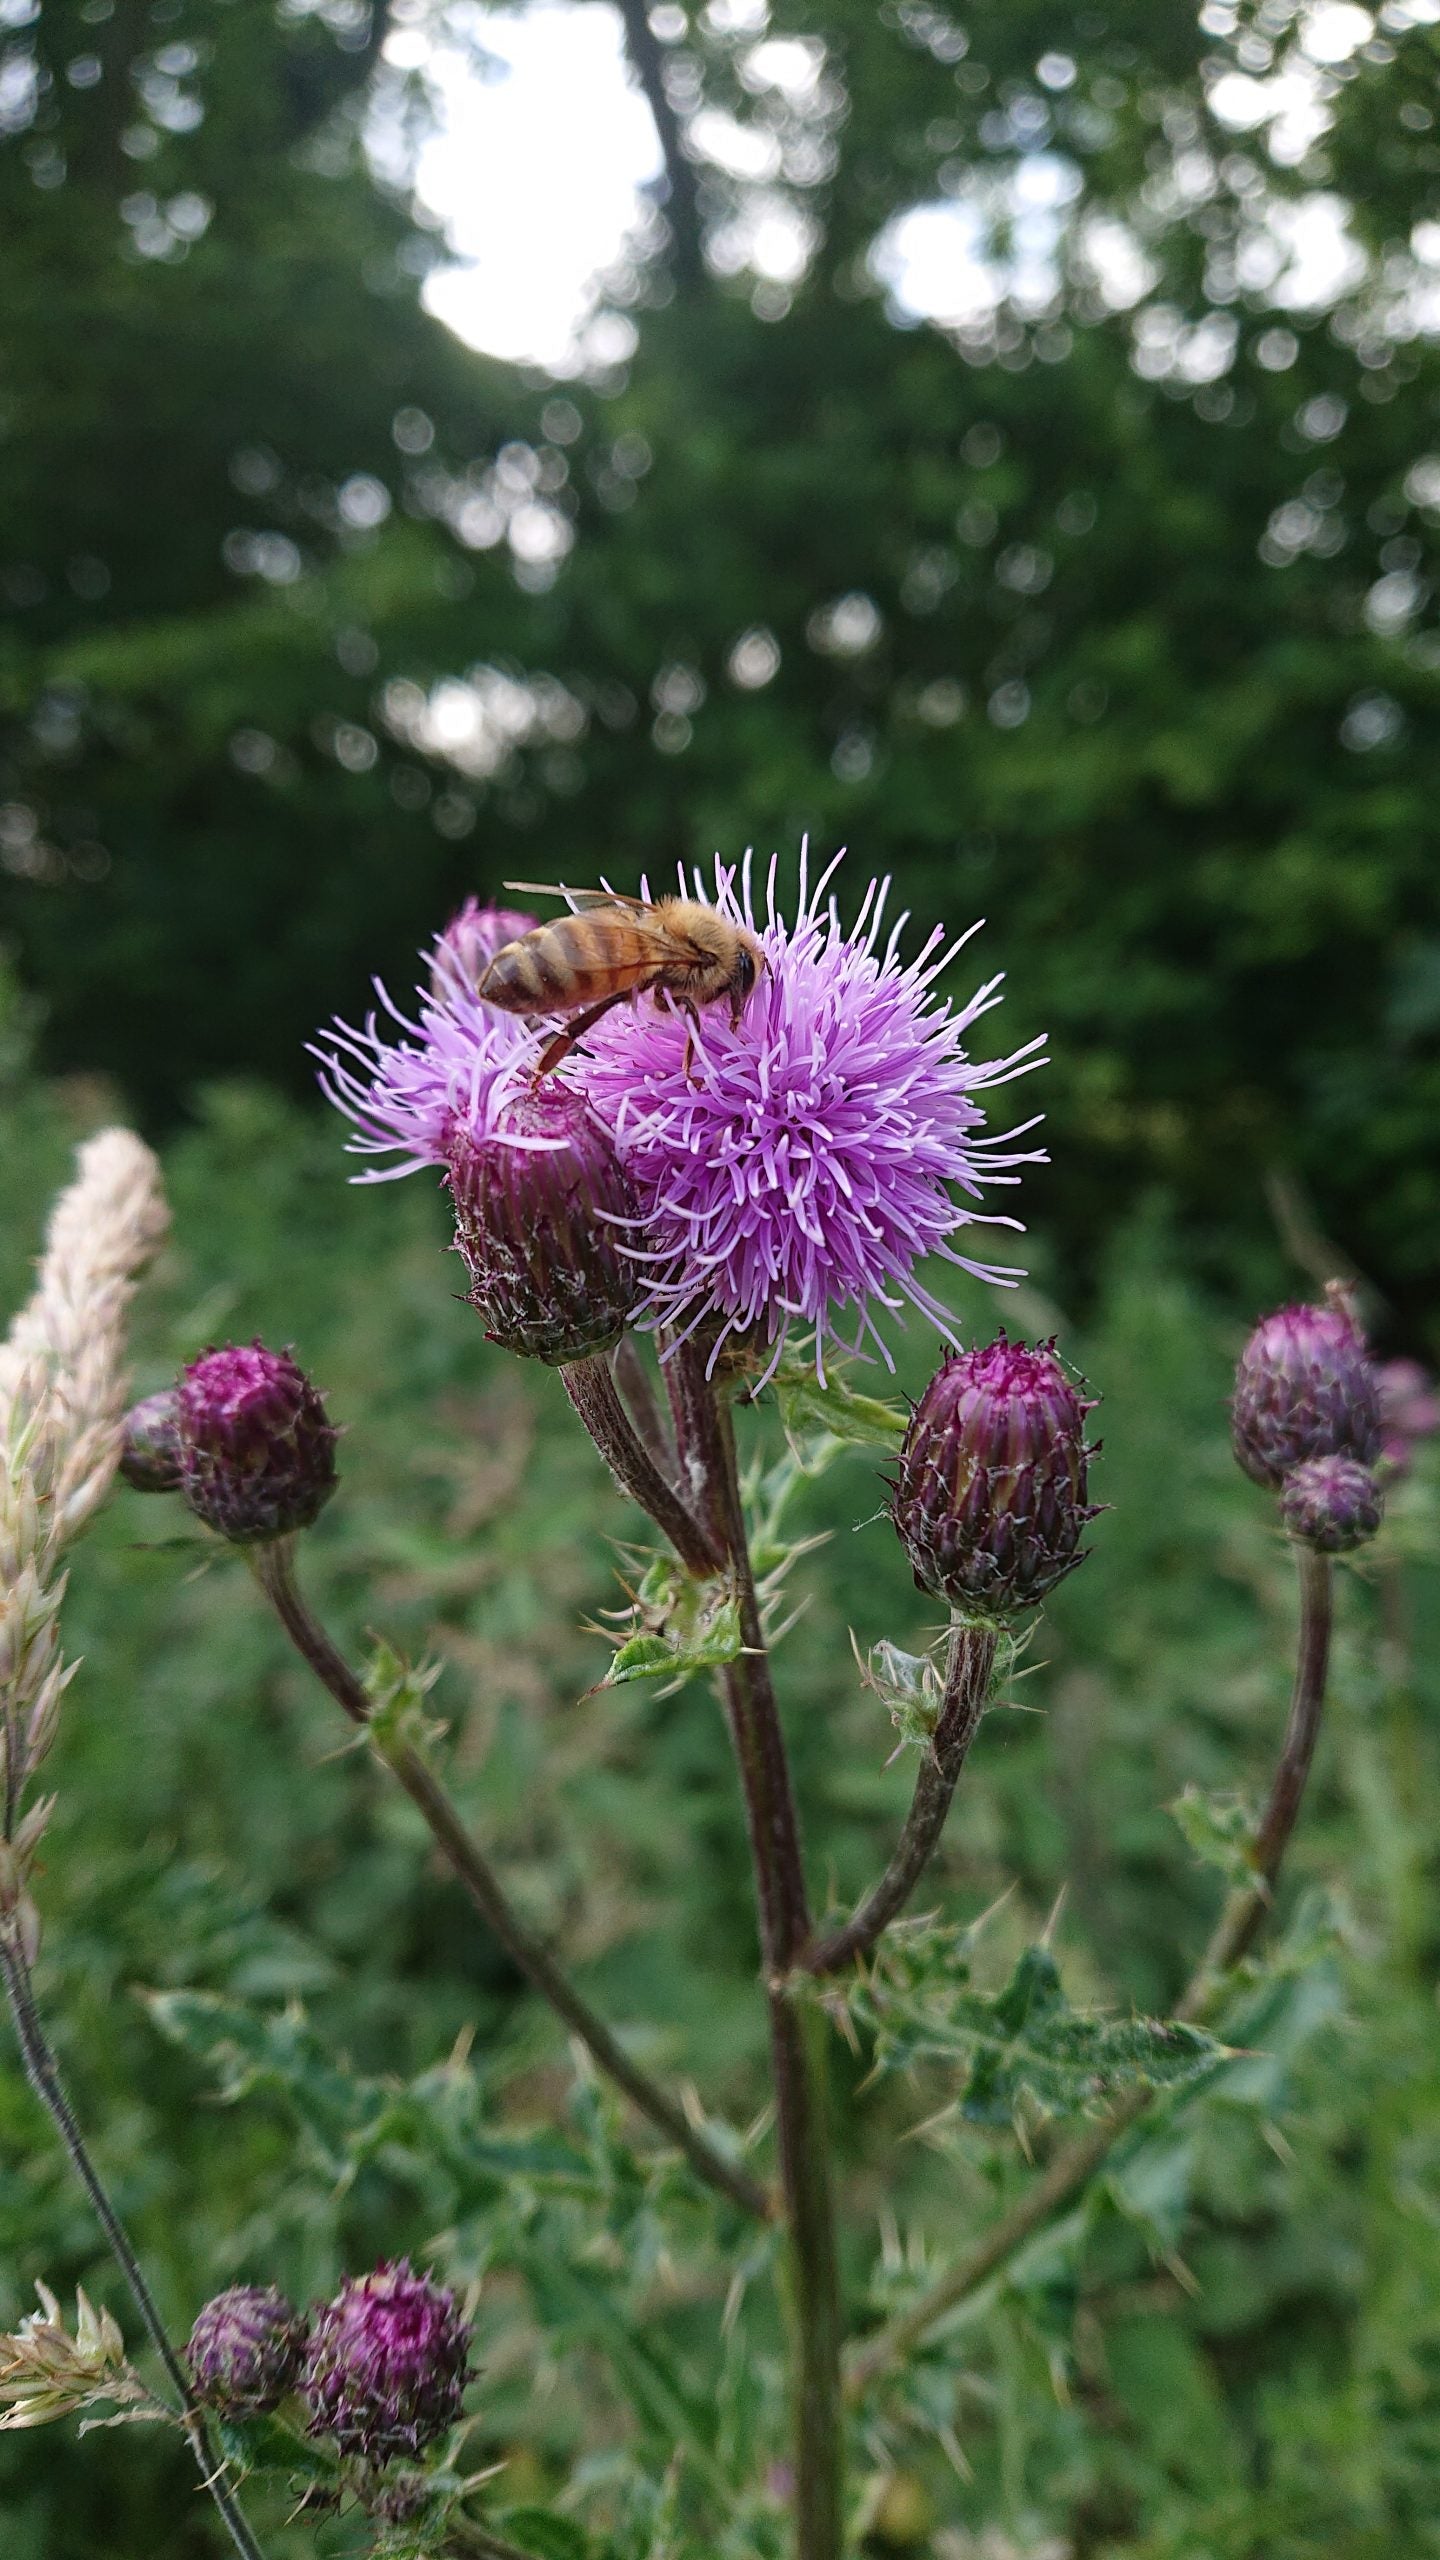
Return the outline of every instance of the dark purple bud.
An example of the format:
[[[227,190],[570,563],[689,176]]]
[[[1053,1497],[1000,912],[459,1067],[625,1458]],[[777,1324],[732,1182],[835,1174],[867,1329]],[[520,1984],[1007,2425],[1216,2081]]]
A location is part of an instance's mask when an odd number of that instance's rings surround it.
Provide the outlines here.
[[[1380,1410],[1376,1375],[1363,1334],[1338,1290],[1326,1306],[1288,1305],[1259,1322],[1238,1364],[1232,1409],[1233,1443],[1238,1464],[1257,1483],[1276,1489],[1294,1467],[1315,1458],[1341,1453],[1372,1466],[1380,1453]]]
[[[608,1132],[598,1123],[579,1094],[552,1080],[518,1093],[505,1109],[500,1130],[479,1142],[457,1129],[449,1153],[449,1181],[456,1223],[456,1243],[470,1273],[470,1298],[492,1338],[503,1347],[553,1363],[569,1363],[614,1344],[624,1330],[638,1300],[637,1265],[626,1248],[634,1242],[637,1202]]]
[[[492,958],[503,945],[532,931],[538,919],[526,913],[480,902],[470,897],[435,940],[431,960],[431,995],[442,1004],[449,993],[474,991]]]
[[[1400,1358],[1377,1366],[1376,1379],[1380,1399],[1383,1457],[1393,1477],[1405,1476],[1410,1470],[1418,1443],[1440,1431],[1440,1396],[1429,1373],[1416,1361]]]
[[[145,1492],[172,1492],[179,1489],[183,1477],[177,1399],[174,1390],[165,1390],[143,1399],[126,1414],[118,1472],[130,1487]]]
[[[332,2437],[340,2451],[380,2465],[399,2455],[415,2456],[458,2419],[469,2368],[470,2331],[452,2293],[400,2262],[344,2282],[333,2302],[315,2311],[300,2389],[310,2413],[309,2434]]]
[[[197,2395],[207,2405],[229,2415],[261,2414],[274,2408],[297,2384],[307,2336],[307,2321],[276,2287],[238,2286],[223,2292],[203,2306],[193,2326],[187,2350],[188,2365]]]
[[[320,1397],[288,1352],[272,1352],[257,1340],[251,1345],[207,1350],[182,1373],[177,1389],[182,1487],[189,1508],[226,1539],[243,1544],[275,1538],[311,1525],[335,1488],[335,1432]]]
[[[1094,1406],[1077,1395],[1051,1344],[1028,1349],[1002,1338],[985,1348],[949,1356],[921,1398],[902,1444],[892,1516],[920,1587],[944,1598],[956,1609],[999,1619],[1040,1602],[1081,1560],[1079,1537],[1100,1506],[1089,1506],[1085,1416]]]
[[[1374,1538],[1383,1517],[1383,1497],[1374,1472],[1354,1459],[1337,1454],[1304,1461],[1287,1475],[1279,1493],[1282,1523],[1293,1538],[1325,1554],[1347,1553]]]

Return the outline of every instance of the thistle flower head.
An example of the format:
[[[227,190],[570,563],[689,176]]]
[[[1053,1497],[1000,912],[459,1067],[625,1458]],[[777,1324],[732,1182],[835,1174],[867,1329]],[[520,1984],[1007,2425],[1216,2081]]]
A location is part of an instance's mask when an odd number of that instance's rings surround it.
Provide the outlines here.
[[[305,2319],[276,2287],[240,2286],[227,2289],[204,2305],[193,2324],[186,2358],[198,2398],[227,2415],[262,2414],[275,2408],[297,2382],[308,2330]]]
[[[474,983],[495,948],[533,920],[508,910],[479,907],[472,899],[434,940],[414,1020],[402,1011],[377,979],[378,1008],[358,1027],[337,1019],[312,1047],[322,1092],[353,1125],[347,1151],[381,1161],[352,1178],[361,1183],[396,1179],[428,1165],[444,1167],[458,1128],[477,1141],[488,1135],[535,1053],[535,1036],[520,1019],[479,1000]]]
[[[182,1479],[182,1462],[177,1399],[174,1390],[163,1390],[141,1400],[127,1412],[123,1423],[119,1467],[121,1479],[134,1490],[168,1493],[179,1489]]]
[[[400,2455],[415,2456],[458,2419],[469,2368],[470,2331],[452,2293],[400,2261],[343,2283],[335,2300],[315,2311],[300,2386],[310,2414],[308,2432],[332,2437],[342,2453],[356,2454],[377,2465]]]
[[[636,1202],[609,1134],[579,1094],[553,1080],[513,1096],[497,1117],[493,1135],[475,1139],[461,1126],[452,1135],[448,1161],[457,1245],[470,1275],[472,1300],[490,1336],[504,1347],[551,1362],[573,1361],[616,1342],[634,1310],[639,1293],[636,1265],[624,1248],[634,1229]]]
[[[1238,1364],[1232,1408],[1233,1444],[1239,1466],[1257,1483],[1276,1489],[1294,1467],[1314,1458],[1342,1454],[1372,1466],[1380,1452],[1381,1422],[1376,1375],[1363,1334],[1338,1289],[1324,1306],[1290,1304],[1264,1318],[1252,1333]]]
[[[1323,1554],[1348,1553],[1373,1538],[1382,1522],[1383,1498],[1375,1473],[1355,1459],[1334,1454],[1303,1461],[1287,1475],[1280,1489],[1280,1511],[1283,1524],[1293,1538]]]
[[[1041,1601],[1082,1560],[1078,1540],[1098,1508],[1089,1504],[1085,1418],[1094,1404],[1079,1397],[1050,1344],[1028,1349],[1002,1337],[986,1348],[949,1355],[917,1405],[902,1446],[891,1515],[920,1587],[945,1598],[955,1608],[1001,1619]]]
[[[537,921],[531,914],[481,902],[471,896],[449,922],[432,945],[429,992],[441,1003],[456,993],[473,992],[489,962],[501,946],[532,931]]]
[[[1378,1365],[1376,1379],[1380,1400],[1383,1460],[1396,1479],[1409,1473],[1418,1443],[1440,1432],[1440,1398],[1433,1378],[1419,1363],[1404,1357]]]
[[[945,1328],[945,1313],[920,1285],[916,1266],[931,1252],[988,1281],[1016,1277],[960,1253],[953,1239],[982,1218],[975,1204],[989,1185],[1014,1182],[1039,1151],[1012,1152],[1017,1130],[986,1136],[980,1095],[1038,1063],[1039,1040],[1001,1061],[971,1062],[963,1043],[972,1024],[998,999],[994,980],[959,1010],[935,996],[935,982],[951,955],[938,926],[908,965],[897,954],[902,919],[884,936],[885,884],[872,885],[849,932],[826,897],[830,871],[810,890],[803,874],[796,921],[780,917],[772,864],[762,916],[757,920],[748,863],[738,873],[717,863],[713,903],[722,915],[758,933],[769,965],[737,1022],[718,1004],[692,1018],[664,998],[615,1010],[590,1032],[573,1075],[610,1130],[639,1196],[648,1238],[642,1262],[646,1321],[710,1331],[715,1359],[728,1336],[747,1331],[769,1347],[773,1367],[792,1328],[814,1329],[817,1368],[841,1319],[880,1344],[872,1309],[914,1303]]]
[[[191,1511],[222,1536],[241,1544],[276,1538],[307,1527],[315,1520],[334,1489],[336,1432],[315,1389],[288,1352],[274,1352],[257,1340],[250,1345],[207,1350],[182,1372],[176,1391],[182,1492]]]

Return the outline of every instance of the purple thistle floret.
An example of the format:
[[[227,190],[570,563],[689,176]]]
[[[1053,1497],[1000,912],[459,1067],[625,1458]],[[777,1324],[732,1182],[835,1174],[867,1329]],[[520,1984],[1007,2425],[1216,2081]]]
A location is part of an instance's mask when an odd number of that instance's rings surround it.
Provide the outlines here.
[[[274,2409],[296,2384],[308,2333],[305,2318],[276,2287],[238,2286],[224,2291],[203,2306],[193,2325],[186,2356],[197,2396],[208,2406],[230,2416],[257,2415]]]
[[[182,1481],[182,1463],[177,1400],[174,1390],[165,1390],[142,1399],[124,1417],[119,1472],[123,1480],[135,1490],[147,1492],[171,1492],[179,1489]]]
[[[1000,1620],[1040,1602],[1083,1560],[1078,1541],[1099,1507],[1089,1504],[1085,1420],[1094,1402],[1080,1398],[1051,1345],[1012,1345],[1003,1337],[983,1348],[948,1356],[915,1409],[902,1446],[891,1515],[921,1588],[946,1599],[955,1610]]]
[[[470,2330],[451,2291],[416,2273],[405,2260],[344,2282],[332,2303],[315,2309],[300,2389],[309,2411],[309,2434],[332,2437],[340,2451],[379,2465],[399,2455],[414,2456],[445,2433],[459,2417],[469,2369]]]
[[[1283,1525],[1296,1540],[1323,1554],[1348,1553],[1373,1538],[1382,1523],[1383,1497],[1376,1476],[1368,1467],[1344,1455],[1330,1455],[1302,1462],[1287,1475],[1280,1490],[1280,1512]]]
[[[1238,1464],[1255,1482],[1276,1490],[1294,1467],[1312,1459],[1339,1454],[1373,1466],[1381,1451],[1381,1419],[1377,1379],[1364,1336],[1338,1289],[1326,1305],[1289,1304],[1261,1320],[1240,1357],[1232,1406],[1233,1444]]]
[[[334,1490],[336,1430],[329,1423],[321,1397],[287,1351],[274,1352],[257,1340],[250,1345],[209,1349],[183,1370],[176,1390],[182,1491],[188,1507],[211,1528],[233,1542],[247,1544],[287,1535],[311,1525]]]
[[[382,1014],[372,1013],[359,1028],[338,1020],[310,1049],[320,1066],[321,1091],[353,1124],[349,1153],[391,1159],[352,1177],[359,1182],[391,1181],[429,1165],[444,1167],[457,1127],[478,1140],[491,1132],[510,1092],[520,1086],[537,1050],[535,1036],[520,1019],[480,1000],[474,989],[479,970],[504,941],[530,928],[533,919],[513,911],[477,905],[472,899],[430,946],[427,982],[418,992],[417,1019],[403,1013],[378,979],[375,983]],[[388,1036],[382,1015],[399,1036]]]
[[[870,1309],[912,1303],[948,1331],[948,1316],[916,1277],[921,1258],[935,1253],[975,1276],[1004,1284],[1019,1275],[967,1258],[952,1241],[970,1223],[1019,1224],[971,1208],[988,1185],[1011,1183],[1042,1151],[1012,1152],[1019,1129],[985,1136],[980,1094],[1041,1063],[1039,1038],[1000,1061],[971,1062],[963,1044],[972,1023],[999,999],[994,979],[958,1010],[936,997],[933,985],[952,955],[938,926],[907,966],[897,956],[902,919],[881,938],[887,884],[872,884],[848,934],[826,894],[834,864],[810,891],[802,861],[799,913],[792,925],[778,915],[772,862],[762,920],[757,926],[748,860],[740,872],[716,863],[714,905],[759,934],[769,966],[736,1023],[722,1004],[691,1017],[662,998],[615,1010],[590,1032],[577,1076],[592,1106],[608,1123],[639,1195],[649,1238],[642,1261],[646,1323],[708,1331],[712,1364],[729,1335],[748,1333],[777,1361],[793,1328],[813,1330],[819,1375],[839,1317],[851,1317],[857,1351],[868,1334],[889,1360]]]

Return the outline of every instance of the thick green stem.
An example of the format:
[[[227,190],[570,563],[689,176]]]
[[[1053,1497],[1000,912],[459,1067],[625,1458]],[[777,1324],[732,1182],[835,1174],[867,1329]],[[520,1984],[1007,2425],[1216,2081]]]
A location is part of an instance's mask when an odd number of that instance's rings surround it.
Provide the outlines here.
[[[782,2189],[785,2203],[795,2348],[795,2560],[840,2560],[843,2544],[843,2418],[840,2386],[841,2320],[822,2023],[804,2012],[785,1983],[811,1932],[798,1823],[746,1536],[729,1411],[718,1396],[711,1402],[707,1440],[714,1506],[731,1557],[744,1651],[724,1675],[726,1709],[746,1806],[765,1970]]]
[[[131,2241],[89,2151],[42,2025],[26,1958],[15,1930],[0,1930],[0,1968],[28,2082],[51,2119],[124,2278],[142,2324],[180,2404],[178,2413],[202,2480],[242,2560],[264,2560],[230,2489],[184,2367],[170,2340]]]
[[[297,1584],[290,1542],[279,1541],[255,1550],[256,1575],[293,1644],[352,1722],[370,1733],[378,1753],[415,1804],[455,1876],[516,1965],[628,2099],[677,2146],[701,2178],[751,2215],[767,2219],[772,2208],[764,2189],[710,2141],[677,2100],[634,2061],[604,2021],[583,1998],[514,1905],[441,1784],[409,1740],[386,1738],[371,1725],[370,1702],[363,1686],[311,1612]]]
[[[1212,2013],[1272,1907],[1276,1880],[1301,1807],[1323,1709],[1332,1623],[1333,1569],[1327,1558],[1299,1548],[1300,1618],[1297,1664],[1287,1727],[1271,1790],[1251,1851],[1256,1880],[1232,1894],[1214,1935],[1175,2012],[1179,2018],[1196,2023]],[[858,2399],[871,2382],[910,2353],[937,2324],[969,2298],[1039,2230],[1082,2193],[1119,2138],[1145,2110],[1153,2093],[1143,2088],[1132,2091],[1098,2126],[1060,2147],[1035,2182],[956,2264],[907,2311],[870,2339],[853,2359],[847,2378],[847,2396]]]

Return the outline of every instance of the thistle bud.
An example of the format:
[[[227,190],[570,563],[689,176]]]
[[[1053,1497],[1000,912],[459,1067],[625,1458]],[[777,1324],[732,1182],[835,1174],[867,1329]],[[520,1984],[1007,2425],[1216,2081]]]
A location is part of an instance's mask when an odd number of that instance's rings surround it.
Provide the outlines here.
[[[440,1004],[453,992],[473,993],[494,954],[508,942],[522,937],[533,929],[538,919],[526,913],[480,902],[473,897],[467,900],[434,942],[431,958],[431,995]]]
[[[960,1609],[999,1619],[1040,1602],[1081,1560],[1079,1537],[1100,1506],[1088,1505],[1085,1417],[1094,1404],[1078,1397],[1050,1344],[1031,1349],[1000,1339],[986,1348],[949,1356],[919,1401],[902,1444],[892,1517],[920,1586]]]
[[[307,2321],[276,2287],[239,2286],[222,2292],[203,2307],[193,2325],[186,2356],[196,2394],[205,2404],[229,2416],[258,2415],[274,2409],[298,2382],[307,2333]]]
[[[1304,1461],[1286,1476],[1280,1492],[1280,1514],[1285,1527],[1293,1538],[1323,1554],[1346,1553],[1366,1543],[1377,1533],[1383,1514],[1383,1498],[1375,1474],[1357,1461],[1339,1454]]]
[[[459,2416],[469,2368],[470,2332],[452,2293],[400,2262],[344,2283],[334,2301],[315,2312],[300,2388],[310,2414],[308,2433],[332,2438],[341,2451],[380,2465],[401,2454],[414,2456],[444,2433]]]
[[[1233,1445],[1239,1466],[1257,1483],[1277,1489],[1292,1469],[1309,1460],[1339,1454],[1372,1466],[1380,1452],[1380,1411],[1376,1373],[1358,1325],[1337,1291],[1327,1306],[1289,1305],[1261,1320],[1240,1358],[1232,1407]]]
[[[134,1489],[145,1492],[171,1492],[179,1489],[183,1477],[177,1401],[174,1390],[165,1390],[143,1399],[128,1412],[124,1419],[119,1469],[122,1479]]]
[[[189,1507],[208,1527],[241,1545],[280,1537],[311,1525],[335,1488],[335,1432],[320,1397],[288,1352],[272,1352],[257,1340],[251,1346],[207,1350],[181,1374],[177,1394],[182,1491]]]
[[[458,1248],[470,1273],[470,1298],[492,1339],[506,1348],[553,1363],[568,1363],[608,1347],[620,1337],[638,1301],[637,1264],[625,1250],[626,1228],[633,1230],[638,1205],[608,1132],[596,1121],[580,1094],[550,1081],[511,1099],[497,1132],[477,1140],[461,1127],[452,1138],[448,1160]]]

